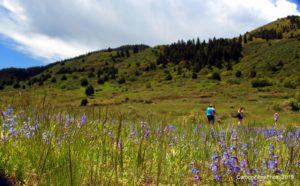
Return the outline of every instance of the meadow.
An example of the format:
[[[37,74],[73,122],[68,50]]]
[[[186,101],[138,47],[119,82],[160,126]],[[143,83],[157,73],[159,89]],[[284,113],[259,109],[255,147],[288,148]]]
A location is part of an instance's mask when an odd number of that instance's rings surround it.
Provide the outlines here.
[[[175,43],[170,45],[151,47],[124,46],[119,48],[88,53],[84,55],[50,64],[40,69],[9,69],[0,71],[0,130],[1,134],[0,155],[0,182],[2,173],[14,185],[69,185],[73,186],[90,185],[300,185],[300,75],[299,30],[281,27],[289,23],[294,27],[289,20],[282,19],[232,40],[211,40],[209,44],[192,41]],[[204,111],[211,102],[216,105],[217,121],[215,125],[208,125]],[[236,112],[241,107],[245,107],[244,120],[241,126],[237,126]],[[272,30],[266,31],[262,28],[269,29],[278,28],[284,38],[274,37]],[[279,112],[279,122],[275,126],[273,116],[275,112]],[[95,90],[89,95],[86,91],[91,86]],[[264,33],[268,33],[274,38],[266,39]],[[211,65],[208,61],[216,63]],[[235,40],[240,40],[238,45]],[[84,99],[86,104],[81,104]]]
[[[61,109],[47,104],[33,105],[16,105],[12,106],[1,104],[1,141],[0,166],[2,171],[11,181],[21,185],[136,185],[292,185],[300,185],[300,129],[281,120],[282,125],[273,126],[273,122],[268,125],[257,123],[247,123],[237,126],[235,120],[220,124],[208,125],[204,117],[198,113],[183,117],[176,117],[170,114],[158,115],[154,113],[142,114],[133,110],[121,111],[107,107],[94,107],[80,108],[70,107]]]

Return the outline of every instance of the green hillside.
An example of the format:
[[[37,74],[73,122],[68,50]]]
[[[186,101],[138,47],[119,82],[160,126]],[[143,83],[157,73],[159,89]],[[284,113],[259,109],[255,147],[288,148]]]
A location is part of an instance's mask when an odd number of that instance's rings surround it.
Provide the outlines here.
[[[299,38],[300,36],[300,30],[299,32],[300,26],[300,20],[299,16],[287,16],[289,17],[279,19],[275,21],[263,26],[256,29],[248,34],[253,36],[253,37],[265,39],[272,39],[291,38]]]
[[[88,102],[87,106],[110,106],[114,108],[143,112],[147,113],[151,112],[164,114],[169,113],[182,116],[190,115],[196,112],[200,112],[211,102],[216,103],[220,120],[229,120],[240,106],[246,106],[246,114],[251,122],[258,120],[263,116],[272,120],[272,112],[278,111],[286,113],[284,117],[296,123],[300,122],[295,111],[299,109],[300,61],[300,45],[299,36],[300,30],[299,17],[290,16],[276,21],[255,30],[235,39],[213,39],[208,42],[200,42],[193,40],[185,42],[180,41],[170,45],[151,47],[140,45],[126,46],[115,49],[110,49],[94,52],[71,59],[55,63],[42,68],[38,68],[32,73],[28,73],[22,77],[7,70],[0,71],[0,97],[9,102],[45,103],[64,107],[80,105],[85,98]],[[85,95],[86,88],[90,85],[94,88],[94,94],[90,96]],[[238,46],[242,46],[241,58],[238,52]],[[23,72],[29,69],[18,70]]]

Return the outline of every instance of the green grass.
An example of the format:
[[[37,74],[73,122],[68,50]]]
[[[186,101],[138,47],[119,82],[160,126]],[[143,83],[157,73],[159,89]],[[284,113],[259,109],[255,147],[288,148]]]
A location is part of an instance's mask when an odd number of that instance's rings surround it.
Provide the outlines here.
[[[295,131],[294,127],[286,122],[283,132],[277,125],[278,134],[274,136],[266,136],[264,132],[272,128],[261,128],[262,123],[244,124],[235,130],[236,124],[228,122],[211,126],[207,125],[205,118],[195,113],[182,119],[166,114],[162,117],[153,113],[146,115],[133,111],[122,112],[107,108],[101,109],[88,108],[79,110],[75,108],[62,109],[45,105],[20,105],[13,107],[13,112],[1,118],[1,134],[4,139],[1,144],[0,166],[7,176],[15,179],[19,182],[28,185],[128,185],[156,185],[160,184],[193,185],[215,184],[213,185],[250,184],[251,180],[238,180],[236,176],[254,176],[260,174],[254,172],[255,167],[267,176],[281,176],[274,172],[280,169],[283,175],[295,176],[293,180],[276,180],[268,179],[263,182],[268,185],[275,185],[281,183],[293,185],[299,184],[300,179],[298,162],[300,162],[298,155],[291,159],[291,153],[299,154],[299,142],[300,138],[295,135],[296,144],[292,145],[295,139],[289,140],[289,131]],[[221,161],[215,162],[212,158],[213,154],[221,156],[225,151],[221,144],[225,145],[231,156],[236,156],[239,162],[237,165],[242,169],[236,174],[230,174]],[[272,170],[263,167],[262,161],[270,161],[269,151],[278,156],[278,165]],[[239,164],[243,160],[247,160],[247,166],[243,169]],[[212,165],[217,163],[218,168],[217,172],[211,171]],[[214,180],[215,173],[223,177],[220,181]],[[191,172],[192,168],[199,169],[199,173]],[[6,105],[0,105],[3,111],[7,111]],[[237,150],[229,150],[230,146],[235,146]],[[268,150],[270,144],[274,145],[274,149]],[[200,176],[200,181],[195,181],[195,176]],[[246,174],[247,169],[252,170],[250,174]],[[247,144],[247,148],[242,148],[242,144]],[[248,155],[243,155],[244,151],[248,151]],[[81,119],[86,115],[86,122]],[[236,134],[236,141],[231,141]],[[11,133],[10,129],[17,129]],[[6,125],[10,121],[12,125]],[[34,128],[37,124],[38,128]],[[285,165],[289,162],[289,166]]]

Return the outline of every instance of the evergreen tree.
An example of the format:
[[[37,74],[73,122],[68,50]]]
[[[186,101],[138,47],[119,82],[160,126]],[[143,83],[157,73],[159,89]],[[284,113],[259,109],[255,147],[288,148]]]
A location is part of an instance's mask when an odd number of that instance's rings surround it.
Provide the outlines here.
[[[16,82],[13,86],[14,89],[17,89],[21,87],[22,86],[18,83],[20,82]]]
[[[83,79],[81,79],[81,86],[87,86],[89,83],[87,79],[85,78]]]
[[[91,96],[94,95],[94,89],[92,85],[90,85],[86,88],[85,93],[87,96]]]
[[[130,57],[130,53],[128,49],[126,49],[125,52],[127,58]]]
[[[247,44],[247,35],[245,33],[244,38],[244,44]]]

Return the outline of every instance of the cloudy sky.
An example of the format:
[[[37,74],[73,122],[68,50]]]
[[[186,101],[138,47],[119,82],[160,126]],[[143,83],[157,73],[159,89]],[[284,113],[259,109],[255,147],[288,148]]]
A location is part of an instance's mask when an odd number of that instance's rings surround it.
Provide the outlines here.
[[[269,22],[288,15],[299,15],[300,10],[299,1],[295,0],[0,0],[0,68],[13,67],[26,67],[46,64],[62,59],[73,57],[90,51],[128,44],[147,44],[152,46],[174,42],[180,39],[190,39],[195,38],[206,39],[214,37],[230,37],[237,36]]]

